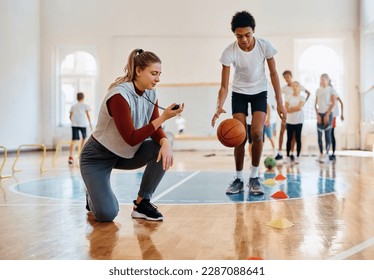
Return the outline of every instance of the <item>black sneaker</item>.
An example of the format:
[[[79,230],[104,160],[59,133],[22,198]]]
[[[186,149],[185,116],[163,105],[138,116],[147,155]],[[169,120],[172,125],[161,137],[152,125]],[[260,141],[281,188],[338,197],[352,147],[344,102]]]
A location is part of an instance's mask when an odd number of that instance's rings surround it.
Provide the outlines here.
[[[249,188],[249,194],[252,195],[262,195],[264,194],[264,190],[262,186],[261,185],[260,181],[258,177],[254,178],[251,178],[250,177],[248,186]]]
[[[154,221],[162,221],[163,219],[163,215],[157,210],[157,206],[151,203],[149,199],[142,199],[140,203],[138,205],[135,200],[133,202],[135,206],[134,206],[132,214],[131,213],[132,218],[139,218]]]
[[[243,188],[244,184],[242,180],[238,178],[236,178],[229,186],[226,191],[226,194],[236,194],[244,191]]]
[[[283,156],[279,153],[278,153],[275,158],[275,160],[282,160],[283,158]]]
[[[293,163],[295,160],[295,158],[293,154],[291,154],[290,158]]]

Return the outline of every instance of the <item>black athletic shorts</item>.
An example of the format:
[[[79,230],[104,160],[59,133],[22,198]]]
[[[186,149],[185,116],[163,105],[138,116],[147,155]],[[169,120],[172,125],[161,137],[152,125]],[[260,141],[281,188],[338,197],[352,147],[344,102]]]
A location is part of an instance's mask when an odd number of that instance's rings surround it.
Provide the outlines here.
[[[86,131],[86,127],[72,127],[72,140],[78,140],[80,139],[79,132],[80,131],[82,135],[82,138],[85,139],[87,135]]]
[[[247,117],[248,115],[248,105],[250,102],[251,106],[251,112],[252,114],[257,111],[261,111],[262,112],[267,113],[267,90],[262,92],[254,95],[250,95],[233,92],[232,93],[232,114],[239,113],[244,113]]]

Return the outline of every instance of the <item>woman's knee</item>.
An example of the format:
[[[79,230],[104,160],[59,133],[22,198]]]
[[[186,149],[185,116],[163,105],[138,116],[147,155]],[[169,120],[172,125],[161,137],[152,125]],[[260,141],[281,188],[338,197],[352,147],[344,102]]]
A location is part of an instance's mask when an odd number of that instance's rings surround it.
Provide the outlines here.
[[[101,209],[98,211],[93,211],[94,213],[95,218],[99,221],[104,222],[110,222],[114,220],[118,214],[119,209],[117,208],[119,207],[112,207],[112,209],[108,208],[109,209]]]

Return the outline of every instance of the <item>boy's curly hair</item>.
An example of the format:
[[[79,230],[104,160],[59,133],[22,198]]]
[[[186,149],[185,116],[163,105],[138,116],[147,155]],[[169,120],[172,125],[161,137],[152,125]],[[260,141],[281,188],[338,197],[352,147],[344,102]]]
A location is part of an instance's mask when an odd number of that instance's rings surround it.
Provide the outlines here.
[[[248,12],[246,11],[236,12],[235,14],[232,18],[231,24],[231,28],[232,32],[235,32],[236,28],[245,27],[251,27],[254,32],[256,24],[254,17]]]

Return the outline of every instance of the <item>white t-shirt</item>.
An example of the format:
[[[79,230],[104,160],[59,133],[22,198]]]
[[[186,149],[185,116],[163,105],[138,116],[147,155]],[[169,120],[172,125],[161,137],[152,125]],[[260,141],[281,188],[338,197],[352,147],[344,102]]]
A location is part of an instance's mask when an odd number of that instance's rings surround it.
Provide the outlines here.
[[[331,104],[331,95],[336,95],[336,93],[334,89],[330,86],[326,86],[328,87],[319,87],[321,88],[317,89],[316,96],[318,98],[317,102],[318,108],[318,112],[322,114],[326,113],[328,109]]]
[[[304,121],[304,114],[302,108],[300,111],[289,113],[287,113],[287,118],[286,123],[289,124],[302,124]],[[300,102],[305,102],[305,97],[304,97],[299,94],[298,96],[294,96],[293,94],[287,96],[285,102],[289,104],[287,105],[290,107],[294,107],[298,106]]]
[[[270,107],[270,124],[272,124],[277,123],[278,117],[277,118],[278,114],[277,111],[275,107],[275,105],[270,105],[269,103]]]
[[[86,127],[87,125],[87,117],[86,112],[90,111],[90,107],[86,104],[82,102],[79,102],[77,103],[71,107],[70,112],[71,113],[72,113],[71,125],[74,127]]]
[[[253,95],[267,90],[267,79],[265,73],[265,59],[271,59],[278,51],[273,47],[269,41],[259,38],[255,38],[255,46],[250,52],[246,52],[241,49],[236,41],[230,44],[224,51],[219,61],[225,66],[229,66],[233,65],[235,69],[232,86],[232,91],[243,94]]]

